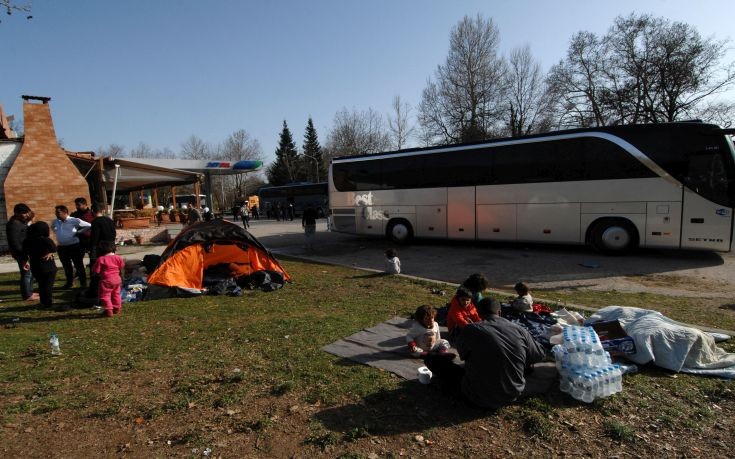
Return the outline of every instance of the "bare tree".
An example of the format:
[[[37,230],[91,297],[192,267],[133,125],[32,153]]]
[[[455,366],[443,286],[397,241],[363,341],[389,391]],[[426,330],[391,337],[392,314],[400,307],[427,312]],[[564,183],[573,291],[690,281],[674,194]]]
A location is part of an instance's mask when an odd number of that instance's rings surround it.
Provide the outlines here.
[[[599,95],[605,85],[604,78],[604,66],[602,46],[597,36],[589,32],[579,32],[573,36],[565,58],[551,69],[548,79],[548,84],[556,102],[556,109],[558,113],[558,127],[583,127],[604,125],[606,122]]]
[[[193,159],[202,160],[211,158],[211,148],[202,139],[192,134],[181,146],[181,157],[184,159]]]
[[[106,147],[98,147],[97,152],[100,156],[111,157],[125,157],[126,155],[125,148],[118,144],[112,143]]]
[[[706,103],[700,107],[697,117],[702,119],[703,121],[713,123],[725,128],[729,128],[733,127],[733,121],[735,118],[735,102],[716,101],[706,102]]]
[[[262,149],[258,140],[253,138],[247,131],[240,129],[229,135],[222,145],[221,152],[221,158],[232,161],[249,160],[255,160],[262,161],[263,157]],[[227,192],[237,198],[244,195],[244,191],[246,180],[246,174],[237,174],[223,177],[225,181],[224,185]]]
[[[631,15],[627,17],[618,17],[606,35],[600,38],[589,32],[581,32],[573,37],[566,57],[551,70],[548,81],[557,96],[561,125],[580,126],[654,122],[668,122],[712,112],[713,105],[712,98],[735,85],[735,67],[733,63],[722,64],[728,45],[728,40],[717,41],[711,38],[704,38],[690,25],[645,15]]]
[[[163,147],[165,148],[155,150],[151,152],[150,158],[165,159],[176,159],[177,157],[176,153],[168,147]]]
[[[421,104],[419,108],[419,122],[427,133],[432,135],[434,143],[445,143],[481,140],[494,135],[503,110],[501,97],[503,92],[505,67],[503,60],[498,56],[499,30],[490,18],[485,20],[480,14],[473,19],[466,16],[451,32],[449,53],[444,65],[439,65],[435,73],[435,80],[429,80],[423,92]]]
[[[392,106],[392,116],[388,114],[388,126],[392,139],[393,147],[399,150],[406,147],[408,140],[415,130],[415,127],[409,124],[409,118],[411,110],[411,106],[406,102],[402,102],[400,96],[396,95],[393,99]]]
[[[515,49],[511,51],[508,61],[508,70],[506,74],[507,82],[506,103],[507,107],[506,120],[508,132],[512,136],[517,136],[540,132],[545,129],[544,120],[548,112],[549,105],[543,76],[540,64],[533,59],[529,45]]]
[[[327,137],[327,156],[332,157],[359,154],[367,154],[380,152],[390,149],[390,138],[384,127],[382,116],[371,108],[365,111],[359,112],[353,108],[350,112],[345,108],[335,114],[334,125]]]
[[[9,0],[0,0],[0,8],[5,10],[6,15],[10,16],[15,12],[19,12],[24,15],[29,20],[33,18],[31,14],[31,2],[30,0],[25,4],[20,4],[17,2]],[[0,23],[2,22],[0,19]]]
[[[130,151],[130,157],[135,158],[151,158],[153,154],[153,151],[149,145],[141,141],[139,144]]]

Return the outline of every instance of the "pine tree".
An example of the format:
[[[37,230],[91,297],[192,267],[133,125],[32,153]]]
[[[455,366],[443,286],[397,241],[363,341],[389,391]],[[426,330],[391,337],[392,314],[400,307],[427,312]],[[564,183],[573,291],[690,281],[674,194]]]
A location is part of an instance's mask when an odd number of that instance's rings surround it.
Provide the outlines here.
[[[327,181],[327,173],[322,154],[322,149],[319,143],[317,133],[314,127],[312,118],[309,117],[304,136],[304,142],[302,148],[302,169],[304,172],[304,179],[313,182]]]
[[[276,160],[268,168],[266,172],[270,185],[277,186],[284,185],[298,180],[299,159],[295,144],[294,144],[292,135],[284,119],[278,147],[276,151]]]

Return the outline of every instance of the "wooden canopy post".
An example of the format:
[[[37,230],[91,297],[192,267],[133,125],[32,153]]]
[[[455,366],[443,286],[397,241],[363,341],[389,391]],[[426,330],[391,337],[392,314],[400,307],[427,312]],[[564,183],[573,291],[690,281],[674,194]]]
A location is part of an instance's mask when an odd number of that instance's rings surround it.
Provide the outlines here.
[[[133,193],[131,190],[129,193],[129,207],[131,208],[135,208],[135,206],[133,200]]]
[[[159,204],[158,194],[157,191],[157,187],[155,187],[154,186],[153,191],[154,207],[158,208]]]
[[[194,183],[195,204],[196,208],[201,208],[201,205],[199,197],[200,191],[200,185],[198,181]]]
[[[176,188],[175,186],[171,186],[172,204],[175,210],[177,208],[176,195]]]

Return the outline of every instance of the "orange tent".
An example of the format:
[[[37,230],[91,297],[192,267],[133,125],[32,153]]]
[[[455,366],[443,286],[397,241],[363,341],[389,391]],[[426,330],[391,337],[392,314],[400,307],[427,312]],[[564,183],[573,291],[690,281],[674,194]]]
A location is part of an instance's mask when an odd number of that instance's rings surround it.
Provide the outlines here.
[[[162,255],[158,266],[148,278],[149,290],[155,286],[173,289],[170,295],[155,294],[154,297],[169,296],[176,296],[176,291],[195,293],[201,293],[205,269],[211,266],[227,264],[232,277],[248,276],[258,271],[270,271],[280,273],[286,281],[290,281],[290,277],[273,256],[255,237],[238,225],[218,219],[207,222],[199,222],[183,229],[175,239],[171,241]]]

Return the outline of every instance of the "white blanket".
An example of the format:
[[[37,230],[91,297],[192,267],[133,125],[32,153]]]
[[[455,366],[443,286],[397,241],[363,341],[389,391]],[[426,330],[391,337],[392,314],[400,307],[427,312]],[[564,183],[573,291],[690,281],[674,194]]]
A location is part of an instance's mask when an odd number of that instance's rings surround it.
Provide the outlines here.
[[[619,320],[622,327],[634,340],[636,347],[636,354],[625,356],[638,364],[646,364],[651,362],[660,367],[678,372],[686,372],[698,374],[705,374],[735,379],[735,354],[726,352],[715,344],[714,339],[708,334],[697,329],[685,326],[664,316],[656,311],[630,307],[610,306],[599,310],[589,318],[588,323],[603,321]]]

